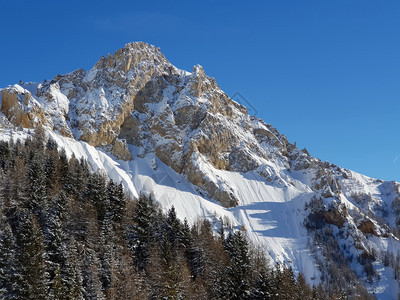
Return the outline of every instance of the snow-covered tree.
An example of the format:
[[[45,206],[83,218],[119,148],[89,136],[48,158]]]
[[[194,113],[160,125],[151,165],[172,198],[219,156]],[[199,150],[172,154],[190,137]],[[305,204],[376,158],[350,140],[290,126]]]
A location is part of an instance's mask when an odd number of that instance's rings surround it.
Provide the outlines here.
[[[25,210],[20,212],[19,211],[17,225],[15,230],[16,234],[17,251],[18,262],[21,269],[21,281],[18,283],[21,296],[25,299],[46,299],[48,291],[49,283],[45,258],[45,250],[42,236],[39,225],[35,217]]]

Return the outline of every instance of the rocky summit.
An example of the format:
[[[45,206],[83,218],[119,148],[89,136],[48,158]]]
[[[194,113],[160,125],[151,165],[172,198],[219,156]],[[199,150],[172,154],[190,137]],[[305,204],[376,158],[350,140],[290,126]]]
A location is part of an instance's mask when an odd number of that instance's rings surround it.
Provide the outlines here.
[[[221,90],[214,78],[208,77],[200,65],[195,65],[192,72],[183,71],[172,65],[156,47],[139,42],[126,44],[123,48],[100,59],[90,71],[80,69],[41,83],[21,83],[1,89],[1,112],[0,119],[2,139],[23,139],[32,134],[34,128],[41,127],[70,155],[86,159],[94,171],[101,170],[117,181],[121,181],[128,192],[135,196],[142,192],[149,193],[166,208],[174,206],[180,218],[186,218],[193,224],[199,216],[209,218],[216,229],[221,220],[245,231],[248,237],[265,251],[273,261],[284,263],[292,267],[295,272],[302,272],[310,284],[327,283],[336,276],[329,265],[345,268],[354,275],[348,283],[361,282],[369,292],[385,298],[398,293],[398,282],[400,243],[400,184],[367,177],[313,157],[304,149],[299,149],[273,127],[257,117],[249,115],[246,108],[234,101]]]

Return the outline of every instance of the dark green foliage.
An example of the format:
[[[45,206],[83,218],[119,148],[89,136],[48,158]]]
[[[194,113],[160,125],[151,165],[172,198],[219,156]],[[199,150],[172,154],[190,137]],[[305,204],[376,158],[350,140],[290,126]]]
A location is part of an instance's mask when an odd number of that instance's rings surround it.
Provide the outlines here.
[[[124,193],[123,187],[121,183],[117,185],[112,181],[111,180],[108,184],[107,189],[107,195],[109,206],[109,210],[110,218],[116,222],[121,222],[121,221],[123,217],[126,204],[126,197]]]
[[[89,179],[91,181],[91,185],[88,186],[89,191],[85,192],[92,192],[91,188],[95,188],[97,184],[105,185],[105,179],[103,175],[97,174],[89,174],[86,162],[76,159],[74,155],[70,158],[68,165],[65,165],[66,161],[61,152],[61,174],[65,173],[64,178],[60,178],[64,185],[64,189],[72,196],[74,196],[77,200],[81,195],[84,190]],[[102,192],[104,197],[104,186],[102,186]],[[98,195],[94,194],[95,198]]]
[[[166,237],[170,245],[177,246],[182,240],[182,225],[180,221],[177,217],[176,212],[174,207],[173,207],[168,211],[166,221]]]
[[[3,170],[6,168],[6,164],[9,162],[10,158],[10,152],[8,143],[4,141],[0,141],[0,166]]]
[[[85,198],[91,201],[93,205],[97,210],[97,217],[99,221],[103,221],[109,209],[110,205],[109,200],[106,189],[106,177],[100,174],[94,173],[90,175],[86,188],[85,193]],[[76,186],[77,189],[73,189],[76,191],[80,191],[79,186]],[[79,172],[75,173],[79,175]]]
[[[151,198],[144,195],[140,195],[135,208],[132,219],[133,223],[130,227],[128,233],[128,242],[132,250],[133,250],[135,263],[139,270],[142,271],[144,270],[147,264],[149,256],[149,252],[150,244],[152,241],[152,227],[155,227],[156,210],[155,206]]]
[[[225,248],[229,256],[229,264],[226,271],[227,280],[224,285],[224,294],[230,299],[239,299],[248,298],[250,291],[250,285],[249,281],[250,277],[250,261],[248,244],[247,240],[241,231],[238,231],[232,234],[231,231],[225,241]]]
[[[280,267],[276,270],[268,266],[263,251],[254,251],[242,231],[233,232],[222,227],[218,236],[214,235],[210,221],[204,220],[190,226],[187,221],[181,222],[173,206],[165,214],[149,196],[141,194],[138,200],[131,199],[125,195],[122,184],[117,184],[100,174],[90,172],[88,163],[73,156],[68,160],[65,151],[58,149],[54,141],[45,139],[43,132],[40,128],[32,139],[27,139],[24,144],[0,142],[0,299],[215,299],[287,299],[311,299],[311,290],[300,275],[297,279],[290,268]],[[325,292],[316,290],[312,292],[316,296]]]
[[[17,218],[14,231],[16,236],[17,254],[18,263],[20,270],[21,277],[19,285],[19,292],[23,299],[46,299],[49,281],[47,276],[43,238],[37,220],[28,211],[23,210],[17,213]]]
[[[31,150],[29,154],[28,167],[29,191],[30,196],[30,200],[29,204],[32,211],[38,216],[42,213],[41,208],[43,208],[46,203],[47,193],[47,180],[46,174],[44,168],[44,163],[45,161],[42,153]]]
[[[0,228],[0,299],[18,299],[20,295],[19,290],[19,284],[21,281],[21,276],[20,271],[18,268],[19,265],[17,260],[16,253],[17,253],[16,242],[9,225],[7,221],[2,217]]]

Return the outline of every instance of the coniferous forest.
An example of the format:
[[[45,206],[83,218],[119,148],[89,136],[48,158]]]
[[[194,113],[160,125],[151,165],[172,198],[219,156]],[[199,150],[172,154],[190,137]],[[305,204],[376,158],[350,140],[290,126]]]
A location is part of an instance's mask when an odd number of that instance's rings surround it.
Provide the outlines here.
[[[147,194],[134,199],[125,194],[121,183],[111,181],[104,175],[93,172],[87,163],[72,156],[68,158],[64,150],[59,149],[53,139],[46,139],[42,130],[36,130],[34,137],[21,141],[0,142],[0,178],[1,182],[0,241],[0,299],[347,299],[338,287],[331,290],[307,285],[301,273],[297,277],[291,269],[281,265],[271,267],[262,251],[252,246],[246,238],[245,231],[237,230],[222,225],[217,233],[212,230],[212,224],[206,220],[201,220],[190,226],[186,220],[179,220],[173,207],[167,211],[162,210]]]

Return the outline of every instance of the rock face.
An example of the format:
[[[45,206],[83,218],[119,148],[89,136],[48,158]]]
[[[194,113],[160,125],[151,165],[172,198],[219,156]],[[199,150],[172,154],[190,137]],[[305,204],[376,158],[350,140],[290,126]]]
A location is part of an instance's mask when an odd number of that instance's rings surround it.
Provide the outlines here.
[[[119,136],[135,146],[143,147],[147,152],[154,152],[165,163],[173,168],[177,172],[185,174],[190,181],[202,189],[211,197],[219,201],[225,206],[235,206],[237,201],[233,190],[216,179],[207,177],[210,168],[243,172],[257,168],[261,170],[268,168],[268,160],[266,152],[261,146],[253,131],[257,131],[257,135],[261,142],[273,138],[275,142],[279,141],[262,121],[249,116],[245,108],[230,99],[216,84],[215,80],[206,76],[204,70],[199,66],[195,66],[192,73],[177,74],[176,70],[166,75],[153,77],[136,95],[134,101],[134,112],[122,125]],[[274,150],[278,153],[286,148],[281,142]],[[266,171],[265,176],[271,175]]]
[[[341,207],[343,208],[340,210],[337,208],[332,208],[324,213],[324,216],[327,223],[332,224],[340,228],[341,227],[342,227],[345,221],[345,219],[347,215],[347,211],[345,207]]]
[[[245,107],[232,100],[222,91],[213,78],[208,77],[201,66],[195,65],[191,73],[176,68],[164,57],[159,49],[144,43],[130,43],[113,54],[101,58],[90,71],[80,69],[41,83],[29,83],[11,86],[0,90],[1,109],[0,116],[0,130],[42,127],[57,134],[86,142],[121,160],[129,161],[135,158],[137,162],[119,164],[126,166],[145,161],[155,173],[169,168],[158,165],[161,161],[192,184],[190,191],[208,202],[212,198],[228,208],[240,206],[234,209],[223,210],[234,215],[241,224],[248,224],[255,241],[259,241],[257,226],[267,218],[271,219],[270,212],[278,207],[293,208],[286,210],[286,223],[275,220],[270,223],[288,227],[295,215],[305,221],[309,218],[308,227],[334,233],[339,245],[347,245],[342,251],[351,260],[354,255],[378,249],[382,245],[399,245],[393,248],[400,249],[400,187],[398,183],[375,180],[320,160],[311,156],[306,149],[299,149],[273,127],[262,120],[249,115]],[[282,258],[298,259],[296,251],[291,248]],[[306,207],[305,202],[312,209],[302,211],[299,202]],[[308,258],[299,264],[306,266],[309,262]],[[131,178],[131,172],[122,178]],[[146,181],[139,188],[146,186]],[[271,238],[268,233],[264,238]]]
[[[321,161],[309,155],[306,149],[301,150],[287,141],[286,137],[260,119],[248,115],[246,108],[232,100],[222,91],[213,78],[208,77],[201,66],[196,65],[191,73],[176,68],[164,57],[159,48],[141,42],[128,44],[114,53],[100,59],[90,71],[80,69],[65,75],[59,75],[50,81],[11,86],[1,90],[1,111],[11,124],[28,128],[34,128],[41,125],[62,135],[81,140],[110,152],[119,159],[132,160],[128,144],[140,147],[143,157],[148,153],[154,153],[166,164],[184,176],[199,189],[201,193],[220,202],[226,207],[236,206],[238,201],[235,189],[221,178],[216,171],[231,171],[244,173],[253,171],[269,184],[285,187],[293,185],[290,172],[303,173],[312,178],[307,184],[318,197],[340,200],[342,191],[339,179],[346,172],[340,168]],[[338,216],[333,211],[325,217],[337,224]]]
[[[18,85],[11,86],[1,90],[1,111],[8,120],[15,126],[21,126],[25,128],[35,128],[39,126],[44,126],[51,130],[57,131],[64,136],[72,137],[72,134],[68,125],[66,122],[68,110],[68,100],[59,90],[58,84],[47,84],[46,90],[42,95],[43,88],[43,84],[37,85],[27,85],[27,87],[31,89],[37,86],[37,91],[33,97],[31,91]]]
[[[214,79],[207,76],[201,65],[194,66],[192,73],[177,69],[162,55],[159,49],[144,43],[132,43],[119,50],[115,54],[102,57],[91,70],[85,71],[81,69],[65,75],[59,75],[49,82],[10,87],[2,91],[3,97],[2,113],[15,125],[32,128],[40,124],[67,136],[85,141],[94,146],[109,150],[120,159],[127,160],[133,159],[125,142],[145,149],[143,155],[152,151],[166,164],[185,176],[204,193],[227,207],[236,206],[237,200],[234,189],[216,176],[209,176],[211,169],[244,172],[255,170],[268,181],[279,180],[286,185],[289,181],[281,177],[271,161],[287,152],[288,141],[274,129],[259,119],[248,115],[246,108],[230,99],[219,87]]]
[[[62,135],[75,138],[109,151],[119,159],[132,160],[127,143],[144,149],[142,155],[152,152],[175,171],[184,175],[206,195],[220,202],[227,207],[235,206],[238,201],[234,188],[216,175],[210,176],[216,170],[243,172],[254,171],[268,182],[284,187],[292,184],[291,177],[281,170],[310,173],[313,177],[310,187],[320,196],[337,198],[342,191],[336,175],[342,171],[308,155],[308,151],[298,149],[274,128],[256,117],[249,116],[245,107],[232,100],[222,91],[213,78],[208,77],[201,66],[195,65],[192,73],[177,69],[164,57],[159,48],[141,42],[128,44],[113,54],[101,58],[90,71],[80,69],[65,75],[59,75],[50,81],[11,86],[1,91],[2,99],[1,111],[14,126],[33,128],[41,125]]]
[[[44,115],[44,112],[40,105],[33,99],[31,94],[27,91],[23,89],[18,87],[8,88],[1,91],[2,100],[1,105],[1,111],[8,119],[14,126],[21,126],[25,128],[34,128],[46,122],[46,119]]]
[[[378,236],[374,223],[370,220],[366,219],[367,220],[363,220],[358,227],[358,228],[362,233],[367,234],[373,234],[376,236]]]

